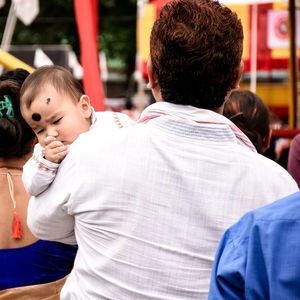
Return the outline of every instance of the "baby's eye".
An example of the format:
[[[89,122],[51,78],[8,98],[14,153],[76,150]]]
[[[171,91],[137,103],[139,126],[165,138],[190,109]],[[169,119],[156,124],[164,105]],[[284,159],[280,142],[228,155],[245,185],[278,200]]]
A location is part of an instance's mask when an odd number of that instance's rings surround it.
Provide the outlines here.
[[[57,120],[52,123],[54,124],[58,124],[62,118],[62,117]]]
[[[44,132],[44,129],[41,129],[35,132],[38,134],[42,134],[40,133]]]

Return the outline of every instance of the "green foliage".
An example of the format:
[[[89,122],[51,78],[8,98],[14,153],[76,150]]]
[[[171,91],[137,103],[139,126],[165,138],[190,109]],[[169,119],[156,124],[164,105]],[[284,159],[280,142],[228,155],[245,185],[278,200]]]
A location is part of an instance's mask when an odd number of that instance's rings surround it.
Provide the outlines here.
[[[99,15],[100,33],[99,46],[101,50],[105,52],[108,58],[108,66],[124,66],[128,76],[131,74],[135,66],[136,42],[136,0],[100,0],[100,10]]]
[[[136,51],[136,0],[98,0],[99,18],[99,48],[106,53],[108,60],[108,64],[115,65],[117,61],[119,66],[123,66],[127,73],[131,73],[134,68],[135,55]],[[24,44],[28,45],[35,44],[70,44],[79,57],[80,52],[79,45],[79,41],[73,5],[73,0],[40,0],[40,13],[30,26],[26,26],[18,20],[13,37],[12,44],[17,45]],[[0,11],[0,38],[2,38],[10,5],[10,1],[6,0],[6,4]]]

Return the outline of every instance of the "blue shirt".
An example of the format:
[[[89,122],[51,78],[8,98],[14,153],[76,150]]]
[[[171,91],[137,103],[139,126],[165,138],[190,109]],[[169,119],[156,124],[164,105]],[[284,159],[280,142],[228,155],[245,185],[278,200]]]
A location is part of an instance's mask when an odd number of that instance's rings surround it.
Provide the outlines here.
[[[231,227],[224,235],[220,243],[215,257],[210,288],[209,300],[215,300],[224,299],[228,300],[237,299],[261,299],[265,300],[269,299],[288,300],[300,299],[300,192],[298,192],[264,207],[253,211],[247,214],[236,224]]]

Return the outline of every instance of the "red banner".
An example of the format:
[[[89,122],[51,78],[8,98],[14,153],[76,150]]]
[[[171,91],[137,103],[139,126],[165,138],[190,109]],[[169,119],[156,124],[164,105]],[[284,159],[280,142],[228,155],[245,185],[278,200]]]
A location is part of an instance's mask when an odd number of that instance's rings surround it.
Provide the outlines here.
[[[81,62],[83,69],[83,84],[86,94],[90,97],[92,106],[94,107],[96,111],[101,111],[105,110],[104,99],[104,95],[99,67],[97,38],[98,38],[98,0],[74,0],[75,16],[80,40]]]

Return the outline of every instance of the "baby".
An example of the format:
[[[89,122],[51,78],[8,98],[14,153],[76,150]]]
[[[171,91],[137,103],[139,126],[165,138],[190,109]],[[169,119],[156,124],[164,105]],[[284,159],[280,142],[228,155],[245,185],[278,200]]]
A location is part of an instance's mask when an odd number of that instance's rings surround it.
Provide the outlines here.
[[[21,112],[25,120],[34,131],[39,142],[35,146],[33,155],[26,163],[23,170],[23,180],[26,190],[30,195],[35,196],[46,190],[54,179],[59,166],[62,161],[68,153],[68,146],[73,143],[80,134],[87,131],[93,127],[114,127],[119,128],[131,125],[134,123],[129,117],[124,114],[112,112],[95,112],[91,106],[89,97],[85,95],[81,85],[72,75],[69,71],[59,66],[43,66],[29,75],[23,84],[21,90],[21,99],[20,104]]]

